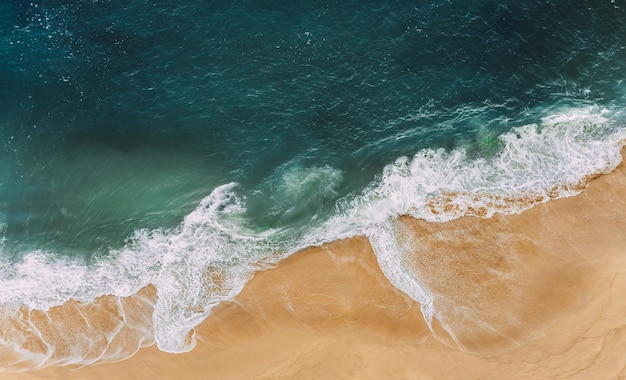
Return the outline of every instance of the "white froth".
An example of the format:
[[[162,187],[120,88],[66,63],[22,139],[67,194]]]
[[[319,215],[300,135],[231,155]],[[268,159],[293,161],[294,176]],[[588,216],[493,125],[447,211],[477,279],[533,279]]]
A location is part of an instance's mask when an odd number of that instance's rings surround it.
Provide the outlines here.
[[[31,252],[18,263],[0,262],[0,286],[4,291],[0,293],[0,304],[24,304],[33,309],[45,310],[71,299],[88,302],[101,295],[130,296],[151,283],[157,288],[157,299],[153,316],[154,336],[160,349],[169,352],[185,352],[196,346],[190,331],[208,315],[212,307],[235,296],[246,282],[256,262],[272,253],[272,246],[264,242],[265,237],[253,235],[243,229],[237,218],[246,210],[235,192],[235,184],[230,183],[217,188],[190,213],[179,227],[171,230],[140,230],[133,235],[123,249],[111,253],[114,259],[102,259],[92,267],[43,252]]]
[[[214,306],[237,295],[261,260],[273,255],[291,253],[302,247],[363,233],[369,237],[382,270],[393,284],[421,304],[424,317],[430,323],[434,314],[431,295],[405,265],[390,224],[392,218],[405,214],[435,222],[441,222],[459,217],[478,207],[484,207],[486,217],[496,212],[517,213],[533,205],[524,203],[507,204],[506,199],[528,196],[543,202],[555,197],[571,196],[580,190],[580,183],[590,176],[613,170],[621,160],[620,151],[626,134],[624,129],[615,127],[614,117],[606,110],[590,107],[557,113],[544,119],[540,123],[516,128],[500,137],[501,151],[491,159],[470,159],[464,150],[422,150],[412,158],[404,157],[385,167],[381,180],[367,188],[360,196],[339,206],[337,215],[322,227],[288,244],[273,231],[257,234],[245,229],[242,222],[246,208],[232,183],[218,187],[175,229],[140,230],[130,237],[124,247],[111,253],[109,258],[88,266],[45,252],[32,252],[16,263],[0,261],[0,304],[23,304],[33,309],[45,310],[71,299],[88,302],[101,295],[130,296],[151,283],[157,289],[157,297],[152,320],[153,331],[147,333],[146,341],[155,341],[160,349],[169,352],[183,352],[194,348],[193,328],[206,318]],[[325,166],[306,170],[285,170],[277,184],[277,192],[281,197],[303,202],[331,198],[342,179],[341,171]],[[433,201],[454,194],[446,203],[455,207],[437,210],[433,208]],[[19,342],[0,342],[1,347],[20,346]],[[42,364],[46,358],[37,358]],[[304,183],[304,189],[296,184]]]
[[[419,280],[412,272],[406,269],[405,262],[402,256],[402,252],[399,247],[392,229],[391,222],[387,221],[378,225],[377,228],[373,229],[368,236],[373,249],[376,253],[377,260],[381,269],[385,275],[394,286],[408,295],[414,300],[420,304],[422,313],[429,327],[431,326],[434,311],[433,306],[433,296],[427,292]]]
[[[525,209],[523,202],[512,205],[505,204],[506,199],[530,197],[544,201],[558,197],[570,196],[579,192],[577,185],[590,176],[611,171],[621,162],[620,150],[626,137],[625,129],[614,129],[606,110],[595,107],[570,110],[544,118],[541,123],[518,127],[499,137],[501,146],[499,153],[491,159],[469,159],[465,150],[459,149],[451,151],[427,149],[419,152],[412,158],[402,157],[384,168],[382,180],[367,190],[351,204],[350,217],[376,224],[389,218],[405,214],[435,222],[443,222],[465,215],[470,208],[484,207],[488,217],[496,212],[518,213]],[[452,194],[455,198],[450,202],[457,206],[453,211],[433,213],[432,201]]]
[[[213,307],[226,300],[232,299],[240,291],[254,269],[256,262],[271,255],[274,248],[267,241],[271,231],[258,236],[247,230],[239,223],[245,211],[245,207],[235,191],[236,184],[231,183],[217,188],[209,196],[202,200],[197,208],[185,218],[179,228],[172,230],[142,231],[136,234],[137,246],[130,247],[134,251],[148,252],[159,259],[158,268],[151,277],[151,283],[157,287],[157,300],[153,316],[154,333],[158,347],[166,352],[184,352],[192,349],[196,343],[191,330],[207,317]]]
[[[420,152],[412,158],[402,157],[384,169],[382,180],[368,189],[352,202],[352,206],[344,217],[350,224],[357,220],[369,226],[358,231],[368,235],[383,271],[393,284],[422,305],[425,318],[429,323],[433,313],[428,290],[421,286],[419,280],[405,269],[404,259],[395,245],[395,239],[388,222],[391,218],[406,214],[432,222],[444,222],[469,214],[476,214],[475,210],[482,209],[481,216],[489,217],[496,213],[519,213],[537,204],[551,199],[575,195],[592,175],[613,171],[622,160],[620,152],[626,138],[626,129],[618,127],[607,110],[596,107],[570,109],[545,117],[540,124],[525,125],[500,136],[501,150],[490,161],[483,158],[469,159],[464,149],[449,151],[428,149]],[[435,208],[437,199],[446,199],[446,208]],[[532,202],[511,202],[510,199],[532,199]]]

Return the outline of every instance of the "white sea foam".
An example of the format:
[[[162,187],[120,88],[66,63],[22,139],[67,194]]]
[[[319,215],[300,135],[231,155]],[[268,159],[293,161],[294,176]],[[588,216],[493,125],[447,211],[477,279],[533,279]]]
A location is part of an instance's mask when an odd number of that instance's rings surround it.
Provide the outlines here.
[[[349,217],[373,225],[392,217],[405,214],[435,222],[443,222],[466,214],[470,208],[485,207],[486,217],[496,212],[520,212],[524,210],[523,203],[508,206],[503,203],[513,198],[539,197],[543,201],[558,197],[574,195],[580,191],[577,185],[593,174],[611,172],[621,161],[620,150],[626,135],[625,129],[616,128],[609,111],[595,107],[570,109],[545,117],[540,123],[518,127],[499,137],[501,146],[499,153],[491,159],[479,158],[469,159],[466,150],[461,148],[448,152],[442,149],[434,150],[428,149],[418,152],[413,158],[401,157],[392,164],[385,167],[381,181],[371,186],[359,197],[354,200],[349,208]],[[454,211],[433,212],[433,200],[453,194]]]
[[[143,249],[162,257],[161,266],[155,281],[158,297],[154,317],[155,334],[159,347],[165,351],[180,352],[191,349],[196,342],[192,339],[183,339],[188,331],[206,318],[212,308],[224,300],[232,299],[240,291],[259,261],[268,258],[281,245],[272,243],[272,231],[266,231],[261,236],[243,228],[239,220],[245,210],[241,200],[234,191],[235,184],[228,184],[217,189],[200,203],[196,210],[187,216],[179,229],[165,232],[153,231],[144,233],[140,240],[147,246]]]
[[[496,213],[519,213],[537,204],[555,198],[571,196],[580,192],[591,176],[612,171],[622,160],[620,152],[626,138],[626,128],[619,124],[622,116],[597,107],[560,110],[542,119],[540,124],[525,125],[514,129],[499,137],[501,147],[499,153],[491,159],[470,159],[462,148],[447,153],[444,149],[419,151],[413,158],[402,157],[385,167],[381,181],[373,185],[352,201],[347,213],[341,217],[343,226],[361,224],[353,230],[369,236],[381,267],[392,283],[422,305],[425,318],[429,323],[433,313],[428,290],[424,288],[414,274],[407,272],[405,259],[394,246],[395,238],[389,226],[389,220],[400,215],[407,215],[433,222],[445,222],[468,214],[489,217]],[[329,231],[337,231],[337,227],[330,227]]]
[[[377,260],[382,271],[392,284],[418,302],[421,306],[422,313],[427,324],[431,326],[434,311],[433,306],[433,297],[426,290],[414,273],[404,267],[405,262],[389,221],[377,224],[377,228],[371,230],[368,236],[373,249],[376,253]]]
[[[613,170],[621,160],[620,151],[626,134],[617,121],[619,116],[596,106],[553,113],[538,124],[518,127],[500,137],[500,152],[490,159],[468,157],[465,151],[423,150],[411,158],[403,157],[385,168],[380,180],[369,187],[360,195],[340,204],[336,215],[325,224],[295,241],[287,242],[274,231],[256,233],[244,228],[245,206],[233,183],[215,188],[175,229],[139,230],[134,233],[123,248],[89,266],[46,252],[31,252],[18,262],[0,261],[0,304],[23,304],[32,309],[47,310],[70,299],[89,302],[102,295],[128,296],[151,284],[156,287],[157,296],[152,317],[153,332],[146,332],[145,342],[155,341],[160,349],[169,352],[183,352],[194,348],[193,328],[206,318],[212,308],[238,294],[254,270],[269,257],[276,259],[306,246],[360,234],[369,237],[383,271],[392,283],[422,305],[424,316],[429,323],[435,314],[430,293],[408,269],[390,225],[392,218],[405,214],[435,222],[442,222],[482,209],[481,216],[489,216],[496,212],[518,213],[538,202],[579,193],[581,181],[595,174]],[[307,170],[285,170],[278,182],[278,191],[286,196],[306,201],[315,198],[294,187],[292,182],[307,182],[306,192],[321,185],[325,192],[334,192],[343,177],[340,171],[326,166]],[[28,351],[18,342],[0,342],[0,348],[13,347]],[[516,198],[529,198],[534,202],[510,202]],[[329,198],[331,193],[317,194],[317,200]],[[67,359],[63,364],[80,363],[79,355],[74,361]],[[38,357],[38,363],[43,364],[47,358]]]
[[[256,236],[243,228],[237,220],[245,210],[240,198],[235,194],[235,184],[228,184],[217,188],[199,204],[197,208],[185,218],[179,227],[171,230],[140,230],[133,235],[122,250],[111,252],[112,259],[103,259],[90,266],[43,252],[31,252],[18,263],[0,262],[0,304],[24,304],[33,309],[45,310],[73,299],[88,303],[100,295],[130,296],[151,283],[157,288],[157,298],[153,314],[154,336],[160,349],[170,352],[183,352],[194,348],[195,340],[189,332],[208,315],[212,307],[237,294],[246,282],[257,261],[271,255],[273,247],[265,241],[267,236]]]

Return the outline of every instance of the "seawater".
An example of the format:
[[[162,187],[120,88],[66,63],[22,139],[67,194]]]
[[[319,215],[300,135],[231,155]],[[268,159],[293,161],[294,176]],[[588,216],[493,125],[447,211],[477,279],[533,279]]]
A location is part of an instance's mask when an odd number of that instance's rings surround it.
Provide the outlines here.
[[[382,269],[393,284],[421,303],[427,322],[433,316],[431,296],[405,268],[388,222],[403,213],[438,223],[468,214],[487,217],[495,212],[517,213],[539,202],[578,193],[589,176],[612,170],[621,160],[619,153],[626,135],[623,84],[626,61],[625,5],[620,1],[502,1],[356,2],[190,1],[184,2],[52,1],[3,1],[0,6],[0,229],[3,237],[0,255],[0,302],[44,310],[72,299],[88,302],[103,294],[127,296],[152,283],[157,289],[152,335],[161,350],[182,353],[196,344],[189,331],[209,314],[212,307],[237,295],[253,271],[307,246],[364,233],[370,238]]]

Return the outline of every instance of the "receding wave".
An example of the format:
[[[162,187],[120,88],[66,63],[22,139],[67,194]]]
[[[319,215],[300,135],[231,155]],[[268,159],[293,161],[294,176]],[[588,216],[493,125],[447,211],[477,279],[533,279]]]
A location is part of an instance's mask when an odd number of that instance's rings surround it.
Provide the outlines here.
[[[133,354],[139,347],[156,343],[162,351],[184,352],[192,349],[196,342],[193,329],[208,316],[216,305],[237,295],[253,273],[305,247],[357,235],[366,235],[370,240],[382,269],[391,283],[421,304],[425,320],[431,325],[437,314],[432,291],[425,286],[418,273],[410,269],[393,224],[398,216],[407,215],[430,222],[446,222],[464,215],[489,217],[496,213],[519,213],[539,203],[576,194],[583,189],[590,178],[613,170],[621,161],[620,150],[626,135],[619,112],[592,106],[554,111],[536,124],[517,127],[499,137],[499,152],[491,158],[471,158],[465,150],[422,150],[411,158],[403,156],[385,168],[381,177],[362,192],[339,202],[334,217],[302,234],[289,235],[288,231],[270,230],[260,232],[247,229],[245,200],[233,182],[214,189],[175,229],[137,230],[121,248],[89,265],[41,251],[27,253],[18,262],[0,261],[1,310],[0,351],[14,369],[47,365],[87,364],[102,360],[118,360]],[[311,175],[289,174],[294,181],[315,178],[314,184],[323,184],[325,175],[332,184],[341,178],[340,171],[324,166]],[[59,307],[72,311],[65,321],[83,321],[81,326],[100,326],[75,330],[76,323],[61,322]],[[284,184],[291,189],[298,185]]]

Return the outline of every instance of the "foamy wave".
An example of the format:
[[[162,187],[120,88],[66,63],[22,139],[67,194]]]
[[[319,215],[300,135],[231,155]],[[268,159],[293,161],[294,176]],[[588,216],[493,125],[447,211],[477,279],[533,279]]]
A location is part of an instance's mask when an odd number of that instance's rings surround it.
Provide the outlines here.
[[[403,157],[384,169],[381,180],[371,185],[360,195],[337,205],[337,215],[303,236],[286,238],[278,231],[253,232],[245,228],[245,206],[233,183],[218,187],[175,229],[139,230],[134,233],[123,248],[89,266],[45,252],[31,252],[18,262],[0,261],[0,305],[23,305],[26,309],[11,307],[6,308],[7,318],[19,319],[29,335],[41,340],[39,351],[27,342],[0,335],[0,351],[10,349],[37,364],[85,364],[95,360],[131,354],[134,350],[113,350],[111,344],[122,329],[111,327],[113,333],[96,346],[84,345],[88,335],[82,335],[74,350],[62,351],[29,319],[34,311],[47,311],[72,299],[89,305],[101,295],[112,295],[121,306],[124,299],[151,285],[157,290],[154,301],[147,302],[150,317],[150,328],[136,328],[134,348],[155,342],[162,351],[183,352],[194,348],[193,328],[208,316],[213,307],[236,296],[254,271],[264,262],[272,262],[303,247],[360,234],[369,237],[383,271],[392,283],[422,305],[423,313],[429,324],[435,314],[430,293],[415,275],[409,272],[390,225],[390,220],[404,214],[434,222],[442,222],[468,214],[487,217],[497,212],[518,213],[540,202],[579,193],[591,176],[613,170],[621,160],[620,152],[626,134],[616,121],[618,116],[596,106],[556,113],[543,119],[539,124],[515,128],[500,137],[500,152],[490,159],[470,159],[464,149],[419,151],[413,158]],[[307,207],[329,200],[342,179],[341,172],[328,166],[305,171],[286,170],[277,181],[278,196],[306,203]],[[315,187],[323,187],[324,194],[311,193]],[[292,204],[279,204],[281,210],[291,210]],[[305,189],[295,188],[293,182],[304,182]],[[81,349],[83,345],[92,354],[88,355]]]
[[[626,136],[626,130],[617,128],[609,110],[594,107],[571,109],[545,117],[540,124],[534,124],[515,128],[499,137],[501,147],[499,153],[491,159],[480,158],[470,159],[462,148],[451,151],[427,149],[419,152],[412,158],[402,157],[384,168],[382,180],[368,189],[351,203],[348,218],[364,221],[368,224],[375,225],[391,217],[405,214],[435,222],[443,222],[469,214],[491,217],[496,212],[517,213],[529,208],[538,202],[579,193],[589,177],[612,171],[621,161],[620,151]]]
[[[272,252],[263,236],[256,236],[244,230],[238,220],[245,210],[240,199],[234,192],[234,184],[228,184],[216,189],[209,197],[205,198],[193,212],[187,216],[179,228],[173,231],[143,231],[135,235],[135,240],[139,246],[129,247],[134,252],[147,252],[159,258],[159,267],[151,281],[157,288],[157,298],[153,320],[156,340],[160,349],[169,352],[185,352],[195,347],[195,340],[190,333],[194,327],[206,318],[212,308],[224,300],[232,299],[241,289],[250,276],[254,263],[265,257],[270,256]]]
[[[432,295],[428,293],[423,285],[415,275],[404,267],[405,262],[402,256],[402,251],[399,249],[397,240],[393,232],[390,222],[386,222],[379,225],[369,233],[369,239],[376,256],[381,269],[385,275],[394,286],[408,295],[421,305],[421,310],[425,320],[429,327],[431,326],[434,311],[433,306],[433,299]]]
[[[412,158],[402,157],[384,169],[382,180],[365,191],[362,195],[351,202],[349,210],[343,217],[346,225],[358,220],[362,223],[360,231],[368,235],[383,271],[393,284],[422,305],[425,319],[430,323],[433,315],[432,302],[429,289],[425,288],[414,274],[407,270],[406,259],[397,248],[396,238],[391,231],[388,220],[406,214],[432,222],[444,222],[466,215],[489,217],[496,213],[519,213],[535,205],[552,199],[574,195],[582,191],[592,177],[614,170],[622,159],[620,152],[626,138],[626,129],[619,125],[619,115],[597,107],[570,109],[545,117],[540,124],[525,125],[500,136],[501,149],[497,155],[489,160],[483,158],[469,159],[465,150],[459,149],[449,152],[442,150],[423,150]]]
[[[185,352],[195,347],[193,328],[203,320],[214,306],[235,296],[241,289],[260,260],[269,257],[278,245],[268,243],[271,231],[261,237],[244,229],[239,221],[245,209],[235,190],[235,184],[228,184],[217,188],[186,217],[179,227],[171,230],[140,230],[133,235],[123,249],[111,253],[112,258],[99,260],[96,264],[89,266],[44,252],[32,252],[16,263],[0,262],[0,304],[24,304],[30,309],[46,311],[71,299],[88,304],[101,295],[127,297],[152,284],[157,292],[152,315],[153,337],[160,349],[169,352]],[[65,358],[64,364],[82,363],[80,349],[74,358]],[[45,350],[54,352],[54,346]],[[7,345],[16,343],[3,342]],[[45,343],[53,346],[54,342]]]

